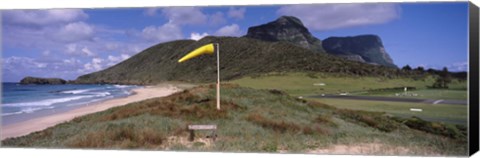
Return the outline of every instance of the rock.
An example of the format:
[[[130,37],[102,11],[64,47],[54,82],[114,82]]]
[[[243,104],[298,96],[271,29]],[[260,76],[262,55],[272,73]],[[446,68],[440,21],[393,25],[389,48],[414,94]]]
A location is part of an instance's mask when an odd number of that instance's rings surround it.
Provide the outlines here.
[[[363,35],[351,37],[332,37],[328,38],[323,41],[313,36],[298,18],[291,16],[282,16],[274,21],[257,26],[250,27],[245,37],[252,38],[264,41],[276,42],[281,41],[288,42],[301,47],[317,52],[323,53],[323,52],[350,60],[375,65],[381,65],[394,68],[398,68],[385,50],[380,37],[373,35]]]
[[[309,31],[298,18],[291,16],[281,16],[281,17],[269,23],[257,26],[250,27],[245,37],[257,39],[265,41],[275,42],[278,41],[284,41],[289,42],[301,47],[312,50],[316,52],[324,52],[321,40],[311,35]]]
[[[31,77],[30,76],[23,78],[20,82],[20,84],[65,84],[68,83],[64,80],[59,78],[47,78]]]
[[[325,49],[327,53],[338,56],[341,56],[351,60],[359,61],[371,64],[376,64],[385,66],[390,67],[397,68],[393,61],[387,52],[386,52],[381,40],[377,35],[358,35],[360,36],[346,37],[330,37],[324,40],[322,44],[323,48]]]

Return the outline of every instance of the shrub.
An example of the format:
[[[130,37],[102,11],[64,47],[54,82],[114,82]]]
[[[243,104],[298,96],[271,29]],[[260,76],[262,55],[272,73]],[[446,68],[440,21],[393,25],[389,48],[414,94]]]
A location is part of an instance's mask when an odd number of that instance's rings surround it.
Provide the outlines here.
[[[432,122],[426,121],[420,118],[413,116],[413,117],[403,120],[404,124],[410,128],[438,135],[440,135],[452,138],[462,138],[466,137],[466,129],[464,128],[460,125],[447,125],[443,123],[437,122]]]
[[[334,121],[333,123],[332,116],[330,115],[319,115],[319,116],[315,118],[314,122],[322,125],[327,125],[333,127],[337,127],[337,125]]]
[[[165,136],[157,130],[148,127],[138,128],[131,124],[111,124],[106,126],[107,127],[97,131],[92,131],[81,134],[83,135],[78,135],[68,140],[67,146],[77,148],[112,148],[116,147],[121,148],[135,148],[139,147],[146,148],[153,148],[163,144],[166,140]]]
[[[354,121],[357,122],[361,122],[369,126],[385,132],[390,132],[394,130],[399,128],[399,124],[393,119],[384,115],[384,113],[378,112],[373,112],[358,110],[340,109],[335,111],[335,113],[348,120]]]
[[[285,122],[286,121],[276,121],[268,119],[264,117],[259,114],[250,114],[247,118],[248,121],[258,124],[265,128],[269,128],[277,132],[283,133],[287,131],[293,131],[295,132],[302,131],[302,129],[298,124]]]

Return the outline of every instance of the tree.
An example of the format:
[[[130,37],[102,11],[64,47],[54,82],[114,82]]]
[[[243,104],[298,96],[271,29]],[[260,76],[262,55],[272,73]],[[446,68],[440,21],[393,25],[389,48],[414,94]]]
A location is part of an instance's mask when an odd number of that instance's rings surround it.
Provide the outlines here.
[[[426,70],[428,71],[427,72],[431,74],[435,73],[437,71],[431,68],[430,68]]]
[[[447,68],[445,66],[442,71],[439,73],[438,77],[435,82],[432,86],[434,88],[448,88],[448,84],[451,83],[452,79],[450,73],[449,73]]]
[[[414,70],[421,72],[424,72],[425,71],[424,68],[425,67],[419,66]]]
[[[413,69],[408,65],[405,66],[401,69],[407,71],[409,71]]]

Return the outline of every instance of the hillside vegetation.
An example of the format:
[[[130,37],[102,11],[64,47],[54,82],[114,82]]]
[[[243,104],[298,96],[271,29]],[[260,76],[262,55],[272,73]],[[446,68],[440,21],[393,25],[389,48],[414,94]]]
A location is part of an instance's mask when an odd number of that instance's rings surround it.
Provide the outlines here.
[[[403,155],[466,155],[467,149],[466,127],[461,125],[452,125],[435,122],[429,122],[415,117],[409,118],[399,118],[387,115],[381,112],[372,112],[337,108],[318,102],[305,100],[292,97],[279,90],[258,90],[225,83],[222,87],[221,110],[217,111],[215,107],[215,90],[214,85],[206,85],[197,87],[179,92],[168,97],[151,99],[114,108],[101,112],[80,117],[68,122],[25,136],[3,140],[2,145],[9,147],[83,148],[133,149],[184,150],[243,152],[302,152],[317,153],[338,145],[354,146],[363,144],[379,146],[378,150],[362,154]],[[188,141],[188,132],[185,127],[190,124],[216,124],[218,128],[218,137],[216,141],[204,138],[209,132],[197,132],[197,136],[194,142]]]
[[[198,41],[184,40],[169,42],[156,45],[141,52],[125,61],[104,70],[81,76],[75,81],[78,83],[111,83],[134,84],[152,84],[167,81],[208,82],[214,82],[216,75],[216,60],[215,56],[204,55],[192,60],[180,64],[176,61],[184,55],[198,47],[208,43],[220,43],[220,64],[222,80],[229,80],[249,75],[273,72],[332,72],[351,75],[389,77],[404,76],[410,74],[397,69],[367,64],[336,57],[326,54],[311,52],[313,51],[285,42],[267,42],[243,37],[239,38],[233,37],[207,37]]]

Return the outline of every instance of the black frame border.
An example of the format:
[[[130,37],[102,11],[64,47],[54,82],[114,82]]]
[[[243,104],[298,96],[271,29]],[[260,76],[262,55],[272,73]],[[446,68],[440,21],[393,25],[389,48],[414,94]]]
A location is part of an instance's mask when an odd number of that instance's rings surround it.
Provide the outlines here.
[[[479,40],[479,8],[473,3],[469,1],[469,73],[469,109],[469,129],[468,133],[469,141],[469,155],[471,156],[479,150],[479,135],[480,137],[479,128],[479,87]]]

